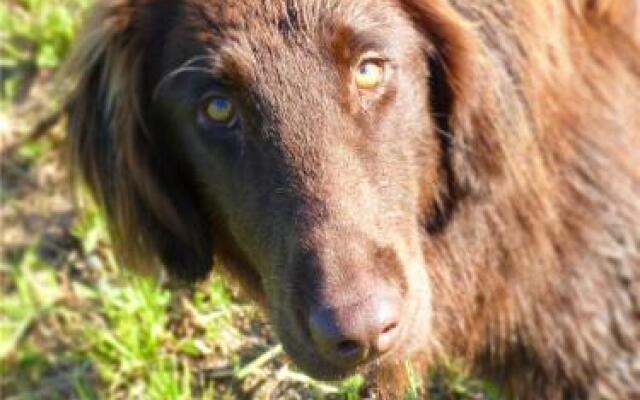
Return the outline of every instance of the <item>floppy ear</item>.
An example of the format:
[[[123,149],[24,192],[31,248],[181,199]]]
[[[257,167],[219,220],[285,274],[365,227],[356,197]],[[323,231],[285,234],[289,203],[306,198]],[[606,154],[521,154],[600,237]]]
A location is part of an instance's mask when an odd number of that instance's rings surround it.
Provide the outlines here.
[[[429,81],[431,112],[444,148],[444,158],[450,183],[449,196],[472,195],[481,195],[489,189],[489,183],[493,176],[500,175],[503,146],[500,141],[501,124],[505,117],[501,115],[498,88],[494,83],[498,79],[491,76],[493,68],[485,68],[484,49],[476,31],[447,0],[402,0],[402,6],[414,22],[417,29],[425,36],[426,54],[430,74]]]
[[[87,184],[98,203],[105,211],[117,254],[126,265],[145,270],[160,261],[172,275],[188,280],[200,279],[210,270],[212,261],[212,242],[209,216],[203,205],[189,170],[164,135],[149,130],[145,121],[153,60],[159,58],[158,47],[151,44],[162,40],[170,22],[165,19],[170,2],[162,2],[158,5],[124,1],[109,1],[97,7],[71,62],[69,71],[79,76],[76,88],[72,95],[69,118],[69,140],[71,159],[74,169]]]

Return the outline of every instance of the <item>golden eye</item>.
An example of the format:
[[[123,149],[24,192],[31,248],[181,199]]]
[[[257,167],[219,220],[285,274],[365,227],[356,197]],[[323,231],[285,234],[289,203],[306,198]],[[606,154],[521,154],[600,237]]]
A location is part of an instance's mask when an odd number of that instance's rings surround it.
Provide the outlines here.
[[[357,87],[362,90],[370,90],[375,88],[381,84],[384,78],[384,67],[381,61],[368,59],[360,63],[355,73],[355,82]]]
[[[212,97],[205,102],[204,108],[204,112],[207,118],[218,123],[228,123],[234,118],[235,112],[232,102],[228,98],[222,97]]]

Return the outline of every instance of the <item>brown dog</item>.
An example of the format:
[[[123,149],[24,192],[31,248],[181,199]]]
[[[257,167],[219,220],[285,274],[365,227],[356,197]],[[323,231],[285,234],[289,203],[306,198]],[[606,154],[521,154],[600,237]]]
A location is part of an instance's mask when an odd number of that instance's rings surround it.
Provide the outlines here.
[[[174,277],[191,280],[206,276],[215,255],[221,268],[264,307],[288,353],[303,370],[318,378],[335,379],[369,364],[392,369],[403,359],[427,361],[443,353],[463,355],[481,372],[495,376],[522,399],[598,398],[627,399],[640,397],[640,13],[636,0],[273,0],[262,2],[247,0],[109,0],[99,4],[74,58],[79,80],[71,112],[70,131],[73,160],[107,214],[118,251],[127,265],[163,264]]]

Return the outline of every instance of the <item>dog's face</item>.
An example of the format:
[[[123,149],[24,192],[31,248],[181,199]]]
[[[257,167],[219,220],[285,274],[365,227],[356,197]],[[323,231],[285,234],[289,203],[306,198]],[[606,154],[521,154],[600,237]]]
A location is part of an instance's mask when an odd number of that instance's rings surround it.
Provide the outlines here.
[[[430,224],[437,225],[436,207],[449,182],[442,162],[448,158],[437,120],[450,107],[432,93],[438,86],[427,52],[438,44],[417,25],[416,14],[427,12],[422,2],[368,1],[271,1],[258,6],[252,1],[216,2],[190,0],[168,4],[149,2],[130,9],[121,4],[103,9],[102,24],[110,17],[131,28],[113,35],[81,88],[72,123],[72,137],[81,168],[112,219],[116,236],[134,230],[132,236],[146,244],[138,249],[155,252],[174,276],[200,275],[208,270],[213,255],[219,256],[226,271],[263,303],[286,350],[305,371],[319,378],[337,379],[372,361],[391,362],[404,358],[430,340],[432,306],[428,256],[422,253]],[[133,100],[125,98],[127,75],[138,93]],[[129,130],[117,124],[132,124]]]
[[[172,137],[183,150],[188,164],[195,171],[206,206],[226,228],[228,237],[245,262],[234,268],[248,268],[259,278],[270,316],[286,348],[301,366],[321,377],[338,377],[365,359],[384,353],[398,351],[428,329],[429,285],[420,244],[424,201],[432,197],[439,147],[431,125],[427,95],[427,72],[422,38],[398,7],[360,2],[326,5],[317,11],[280,3],[256,12],[254,2],[204,8],[203,15],[181,19],[176,28],[180,37],[164,48],[161,76],[168,77],[157,86],[151,106],[151,132]],[[202,25],[193,36],[192,27]]]

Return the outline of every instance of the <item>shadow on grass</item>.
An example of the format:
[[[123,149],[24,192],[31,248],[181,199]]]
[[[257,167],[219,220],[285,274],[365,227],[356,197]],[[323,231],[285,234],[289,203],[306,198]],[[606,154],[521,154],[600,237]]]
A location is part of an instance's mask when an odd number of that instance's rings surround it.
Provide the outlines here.
[[[92,361],[85,355],[72,348],[59,348],[54,351],[45,350],[32,343],[31,332],[26,332],[26,343],[21,343],[18,350],[2,361],[0,391],[4,400],[51,399],[98,399],[96,388],[100,386],[98,375]]]

